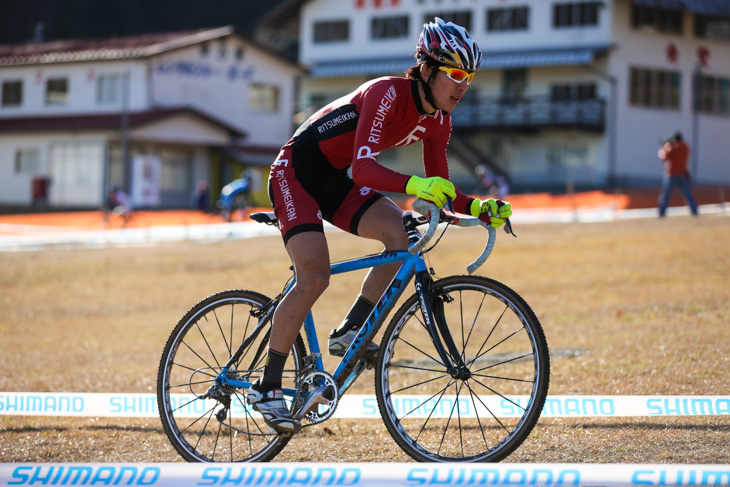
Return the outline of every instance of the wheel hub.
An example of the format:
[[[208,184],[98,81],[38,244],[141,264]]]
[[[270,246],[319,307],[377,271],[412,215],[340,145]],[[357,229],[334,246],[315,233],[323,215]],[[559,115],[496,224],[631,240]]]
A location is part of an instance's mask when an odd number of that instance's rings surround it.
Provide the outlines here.
[[[459,367],[455,367],[449,368],[448,372],[454,380],[459,380],[466,381],[472,377],[470,370],[465,366],[461,366]]]

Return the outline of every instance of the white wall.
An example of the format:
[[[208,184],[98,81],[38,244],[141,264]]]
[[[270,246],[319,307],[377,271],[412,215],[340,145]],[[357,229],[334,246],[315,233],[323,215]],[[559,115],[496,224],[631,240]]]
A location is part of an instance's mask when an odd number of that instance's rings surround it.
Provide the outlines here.
[[[245,142],[257,145],[282,146],[290,137],[293,129],[292,120],[295,111],[294,102],[294,89],[297,70],[293,65],[263,53],[245,42],[228,37],[222,45],[220,40],[209,42],[209,52],[204,56],[199,45],[163,54],[154,58],[150,67],[151,75],[152,97],[155,103],[166,106],[193,106],[248,133]],[[256,113],[249,105],[249,86],[254,83],[277,85],[279,92],[279,110],[272,113]],[[239,60],[234,56],[238,47],[243,48],[244,56]]]
[[[0,118],[24,116],[52,116],[70,114],[119,112],[122,108],[122,96],[117,103],[108,104],[97,102],[97,79],[102,74],[129,74],[130,88],[129,107],[130,111],[140,111],[149,108],[146,78],[146,64],[142,61],[120,61],[114,62],[79,63],[62,63],[50,65],[3,67],[0,71],[0,81],[9,80],[23,80],[23,92],[22,105],[15,107],[0,107]],[[68,103],[61,105],[46,105],[46,80],[51,78],[68,78]]]
[[[617,169],[619,175],[644,179],[661,179],[663,167],[657,159],[658,141],[676,130],[680,130],[700,158],[694,181],[716,184],[721,183],[730,183],[730,163],[727,156],[730,152],[730,117],[699,114],[698,118],[699,138],[697,145],[693,144],[692,76],[697,62],[697,49],[702,46],[710,49],[709,67],[702,70],[703,74],[730,78],[730,43],[697,39],[693,35],[693,17],[688,13],[684,14],[684,36],[663,34],[651,31],[638,31],[629,27],[630,3],[626,0],[617,3],[614,25],[616,48],[611,54],[610,69],[618,81],[618,100],[619,114],[617,152]],[[679,110],[667,110],[630,106],[629,101],[630,67],[677,71],[681,71],[681,106]],[[671,42],[678,49],[677,62],[671,62],[667,55],[667,49]]]
[[[424,14],[442,11],[461,11],[468,10],[472,12],[472,27],[469,32],[484,52],[542,48],[585,46],[609,43],[611,38],[611,27],[610,23],[612,2],[606,2],[599,15],[600,25],[581,28],[552,29],[552,6],[562,0],[450,0],[400,0],[394,7],[389,0],[383,0],[379,9],[373,1],[366,1],[364,9],[356,9],[353,1],[331,0],[317,0],[304,3],[300,34],[300,61],[306,64],[334,60],[342,61],[359,59],[391,59],[415,54],[415,48],[424,23]],[[491,8],[520,7],[529,5],[530,11],[527,30],[510,32],[487,32],[486,26],[487,10]],[[370,35],[372,17],[403,15],[409,15],[409,37],[390,40],[371,40]],[[313,20],[340,20],[350,18],[350,40],[346,42],[325,43],[313,44]]]
[[[49,204],[100,206],[102,197],[103,185],[102,177],[103,173],[105,152],[108,138],[108,134],[101,132],[80,135],[45,133],[38,133],[30,135],[18,134],[0,136],[0,204],[29,205],[32,201],[31,187],[33,178],[39,176],[56,177],[55,185],[51,182]],[[75,178],[77,174],[65,176],[60,174],[64,179],[74,179],[63,184],[59,180],[59,171],[64,172],[63,163],[52,163],[52,153],[60,147],[71,147],[73,146],[95,147],[100,148],[93,156],[99,159],[98,165],[80,178]],[[15,173],[15,154],[19,150],[36,149],[39,155],[39,171],[32,173]],[[89,158],[92,154],[85,153],[84,157]]]

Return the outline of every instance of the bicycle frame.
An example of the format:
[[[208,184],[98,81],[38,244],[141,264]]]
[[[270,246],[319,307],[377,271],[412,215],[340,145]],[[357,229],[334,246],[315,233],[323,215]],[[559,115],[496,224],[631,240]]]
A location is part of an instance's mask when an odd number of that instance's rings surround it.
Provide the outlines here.
[[[458,360],[457,366],[464,366],[458,353],[454,353],[454,345],[448,330],[436,324],[433,315],[432,304],[427,296],[431,279],[421,251],[413,253],[407,251],[388,251],[359,258],[332,263],[330,267],[332,275],[340,274],[400,262],[401,266],[381,297],[332,375],[338,388],[339,395],[343,395],[368,364],[362,358],[366,349],[390,313],[410,282],[415,277],[415,285],[425,323],[443,363],[453,368],[452,359]],[[296,282],[295,274],[283,293],[265,310],[256,327],[233,355],[217,377],[217,385],[247,388],[251,385],[250,381],[228,377],[227,371],[237,361],[250,339],[255,337],[272,317],[276,306],[280,301],[292,288]],[[313,315],[310,310],[304,322],[304,328],[310,353],[315,359],[313,366],[315,371],[324,371]],[[405,222],[409,237],[409,247],[413,247],[418,241],[415,221]],[[284,389],[284,394],[291,397],[297,395],[294,389]]]

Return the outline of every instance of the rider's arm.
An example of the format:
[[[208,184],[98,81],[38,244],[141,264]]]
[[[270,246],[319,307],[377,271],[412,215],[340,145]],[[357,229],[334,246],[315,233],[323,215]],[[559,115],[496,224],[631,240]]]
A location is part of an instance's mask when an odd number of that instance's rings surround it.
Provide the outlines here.
[[[451,133],[451,120],[449,114],[444,114],[436,117],[439,122],[440,129],[432,136],[423,140],[423,160],[426,177],[441,177],[445,179],[449,179],[449,170],[446,152]],[[456,197],[453,202],[455,211],[463,214],[470,215],[470,207],[474,199],[466,195],[455,187]]]
[[[360,185],[383,191],[404,193],[406,185],[410,177],[385,167],[377,162],[382,146],[383,137],[378,135],[386,129],[389,119],[397,109],[396,104],[403,101],[398,99],[398,94],[393,83],[376,82],[363,93],[360,104],[359,118],[355,136],[352,169],[353,180]]]

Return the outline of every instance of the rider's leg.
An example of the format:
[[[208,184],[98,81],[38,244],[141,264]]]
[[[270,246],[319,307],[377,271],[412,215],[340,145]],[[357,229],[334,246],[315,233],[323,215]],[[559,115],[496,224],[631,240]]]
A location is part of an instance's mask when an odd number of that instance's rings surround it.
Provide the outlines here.
[[[249,388],[248,399],[255,409],[260,412],[268,425],[279,431],[294,433],[301,429],[301,423],[291,416],[281,390],[283,372],[287,358],[306,316],[315,302],[328,286],[330,273],[328,248],[324,233],[312,231],[297,234],[291,237],[286,244],[286,248],[295,269],[297,279],[295,285],[283,299],[275,311],[270,338],[270,345],[263,377]]]
[[[294,286],[278,306],[274,315],[272,333],[270,339],[271,348],[279,352],[288,354],[308,313],[316,301],[328,286],[330,276],[329,253],[326,238],[322,232],[302,232],[291,237],[286,244],[286,248],[294,267],[296,274],[296,282]]]
[[[408,246],[408,240],[402,221],[403,211],[390,198],[381,198],[368,209],[361,219],[358,228],[359,236],[380,241],[384,246],[386,250],[406,250]],[[373,267],[369,272],[362,285],[361,294],[364,298],[373,303],[377,302],[399,268],[400,262],[386,265]]]
[[[402,221],[402,210],[391,200],[387,198],[381,198],[372,205],[363,215],[358,226],[358,235],[365,238],[377,240],[383,243],[385,250],[403,250],[407,248],[408,242]],[[375,267],[370,270],[363,283],[360,294],[354,303],[350,311],[336,331],[340,333],[352,328],[361,326],[368,317],[374,306],[397,271],[400,265],[399,263]]]

